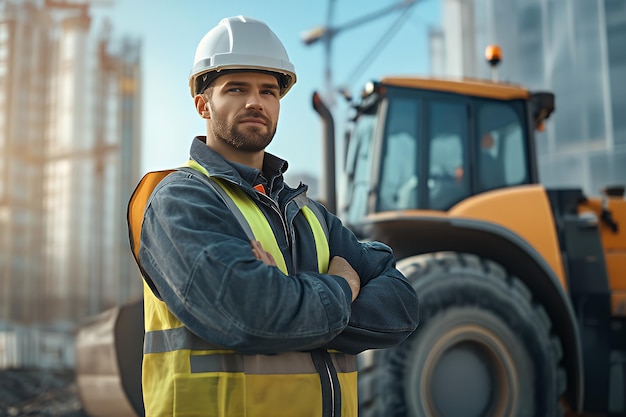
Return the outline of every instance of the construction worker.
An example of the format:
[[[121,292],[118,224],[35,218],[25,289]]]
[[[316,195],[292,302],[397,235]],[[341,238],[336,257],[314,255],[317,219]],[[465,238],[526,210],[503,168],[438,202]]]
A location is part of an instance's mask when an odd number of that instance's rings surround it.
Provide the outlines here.
[[[358,416],[356,354],[369,348],[384,348],[400,344],[417,326],[417,295],[396,267],[391,248],[376,242],[361,242],[320,204],[307,199],[305,184],[293,189],[284,183],[285,161],[265,151],[276,130],[281,99],[296,82],[296,73],[281,42],[267,25],[257,20],[239,16],[225,19],[207,33],[197,47],[189,84],[197,112],[206,122],[206,135],[193,138],[188,164],[171,172],[150,173],[142,180],[129,204],[130,242],[144,278],[145,328],[142,386],[146,416],[299,416]]]

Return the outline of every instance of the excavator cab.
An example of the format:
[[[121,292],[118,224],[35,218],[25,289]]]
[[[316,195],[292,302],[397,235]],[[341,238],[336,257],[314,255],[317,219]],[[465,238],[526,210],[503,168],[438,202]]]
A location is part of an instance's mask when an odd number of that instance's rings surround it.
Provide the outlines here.
[[[364,91],[362,102],[357,106],[347,152],[346,169],[348,179],[346,203],[342,209],[349,224],[358,224],[360,218],[371,213],[399,210],[432,210],[445,211],[469,197],[490,190],[538,182],[537,168],[531,156],[534,152],[533,134],[539,117],[545,118],[553,110],[553,96],[545,92],[530,101],[532,95],[524,88],[495,84],[488,91],[468,82],[462,84],[451,81],[395,77],[368,84]]]

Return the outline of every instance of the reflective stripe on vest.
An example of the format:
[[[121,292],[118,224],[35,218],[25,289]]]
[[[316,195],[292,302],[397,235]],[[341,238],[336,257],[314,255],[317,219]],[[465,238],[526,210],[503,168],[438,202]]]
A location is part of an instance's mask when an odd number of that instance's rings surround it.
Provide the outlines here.
[[[237,416],[256,417],[274,415],[318,417],[324,415],[322,403],[329,400],[323,398],[319,366],[315,364],[310,354],[305,352],[290,352],[277,355],[242,355],[201,339],[191,332],[170,312],[165,303],[156,298],[146,279],[144,283],[145,333],[142,383],[146,416]],[[224,181],[209,177],[203,167],[191,160],[189,167],[204,174],[205,182],[215,189],[249,237],[260,241],[264,249],[271,253],[282,271],[286,273],[285,259],[279,249],[271,227],[260,209],[246,193]],[[357,367],[356,356],[329,350],[329,369],[336,371],[341,391],[341,408],[335,411],[336,416],[357,417]],[[146,174],[130,200],[128,215],[131,243],[134,255],[138,259],[142,223],[146,204],[154,188],[171,170]],[[329,259],[328,237],[325,221],[315,205],[311,204],[305,196],[296,197],[296,202],[311,229],[316,247],[319,271],[327,272]]]
[[[218,351],[225,351],[223,347],[208,342],[196,336],[184,327],[179,327],[167,330],[145,333],[145,344],[150,345],[151,349],[149,353],[160,353],[177,350],[214,351],[211,355],[192,357],[191,372],[241,372],[245,369],[247,373],[269,373],[273,370],[280,374],[309,373],[315,372],[314,365],[307,363],[303,363],[295,357],[301,353],[293,353],[278,355],[233,355],[229,349],[226,354],[219,354]],[[329,351],[335,366],[339,372],[353,372],[357,370],[355,357],[336,351]],[[232,359],[233,356],[242,356],[244,360],[238,359]],[[264,358],[262,362],[255,360],[259,356]],[[227,366],[231,363],[235,366]],[[245,361],[246,366],[242,366]]]
[[[313,212],[308,206],[304,206],[301,210],[306,219],[311,226],[314,237],[317,250],[318,271],[323,271],[324,273],[328,271],[329,261],[330,256],[327,236],[323,235],[323,230],[319,221]]]

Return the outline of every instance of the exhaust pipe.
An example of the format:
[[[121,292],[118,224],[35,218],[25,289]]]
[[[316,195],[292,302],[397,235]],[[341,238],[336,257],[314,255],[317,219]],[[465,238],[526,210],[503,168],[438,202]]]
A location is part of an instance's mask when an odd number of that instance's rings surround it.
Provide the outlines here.
[[[332,114],[328,108],[324,103],[318,92],[314,92],[312,98],[313,109],[320,115],[323,125],[323,138],[322,142],[323,152],[323,165],[321,183],[321,200],[329,211],[335,214],[337,213],[336,192],[336,185],[335,145],[335,131],[334,120]]]

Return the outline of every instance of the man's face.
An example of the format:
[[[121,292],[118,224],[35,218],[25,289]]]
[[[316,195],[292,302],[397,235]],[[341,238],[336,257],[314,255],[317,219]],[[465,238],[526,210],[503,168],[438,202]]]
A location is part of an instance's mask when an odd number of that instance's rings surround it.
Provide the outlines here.
[[[246,152],[257,152],[266,148],[272,140],[276,130],[280,107],[279,98],[279,87],[277,79],[273,75],[255,72],[242,72],[225,74],[217,78],[212,85],[210,93],[205,93],[210,109],[211,128],[216,139],[233,147],[238,150]]]

